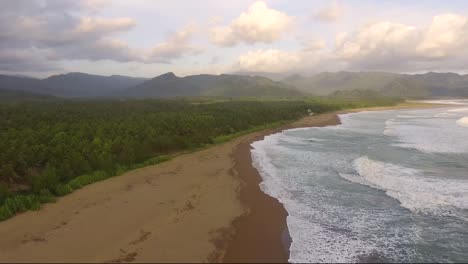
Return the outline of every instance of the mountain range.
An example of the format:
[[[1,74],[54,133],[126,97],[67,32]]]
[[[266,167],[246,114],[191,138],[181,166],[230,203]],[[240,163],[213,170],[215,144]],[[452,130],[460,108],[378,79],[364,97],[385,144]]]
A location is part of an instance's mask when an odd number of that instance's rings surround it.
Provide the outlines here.
[[[232,75],[225,74],[217,75],[211,75],[205,74],[182,77],[178,77],[170,72],[154,78],[136,86],[128,89],[125,92],[127,96],[144,98],[149,97],[177,97],[206,96],[229,97],[250,97],[273,96],[300,96],[301,93],[292,87],[280,82],[273,81],[265,77],[256,76],[252,77],[248,76]]]
[[[69,98],[121,97],[144,98],[188,97],[199,96],[236,97],[293,97],[311,95],[332,95],[339,91],[346,91],[363,90],[372,91],[384,96],[410,98],[461,97],[468,97],[468,75],[462,75],[454,73],[438,73],[432,72],[414,75],[379,72],[325,72],[309,76],[260,73],[247,73],[212,75],[206,74],[179,77],[171,72],[150,79],[115,75],[109,76],[103,76],[80,73],[71,73],[56,75],[43,79],[39,79],[21,76],[0,75],[0,98],[6,94],[19,96],[28,94],[28,98],[35,94]],[[274,77],[280,81],[273,80],[265,76]]]
[[[65,74],[54,75],[44,79],[39,79],[22,76],[18,76],[0,75],[0,89],[5,90],[18,90],[30,92],[38,94],[44,94],[62,97],[111,97],[119,95],[126,89],[142,83],[148,79],[116,75],[108,76],[102,76],[73,72]]]
[[[307,77],[300,75],[292,75],[282,80],[285,83],[293,86],[300,91],[317,95],[329,95],[336,91],[359,90],[369,90],[376,91],[386,96],[409,98],[448,97],[468,97],[468,75],[461,75],[454,73],[440,73],[432,72],[412,75],[380,72],[337,72],[333,73],[325,72]]]

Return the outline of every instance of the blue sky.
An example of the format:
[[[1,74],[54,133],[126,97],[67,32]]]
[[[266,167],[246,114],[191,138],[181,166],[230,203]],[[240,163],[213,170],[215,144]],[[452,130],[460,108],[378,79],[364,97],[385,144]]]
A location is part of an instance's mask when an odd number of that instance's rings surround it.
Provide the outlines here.
[[[207,73],[217,74],[242,71],[303,73],[308,74],[324,71],[381,71],[402,72],[453,71],[463,73],[467,72],[468,20],[468,1],[362,1],[280,0],[250,1],[246,0],[228,1],[202,0],[195,1],[125,0],[19,0],[0,2],[0,73],[29,75],[41,77],[64,72],[77,71],[105,75],[115,74],[151,77],[170,71],[180,75]]]

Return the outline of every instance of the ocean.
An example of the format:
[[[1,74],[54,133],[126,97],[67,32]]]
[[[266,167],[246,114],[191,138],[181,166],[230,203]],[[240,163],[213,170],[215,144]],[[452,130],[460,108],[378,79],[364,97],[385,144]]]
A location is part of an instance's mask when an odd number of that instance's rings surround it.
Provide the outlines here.
[[[368,111],[340,115],[342,125],[334,126],[293,129],[267,136],[263,140],[252,143],[252,157],[254,165],[262,177],[261,189],[269,195],[278,199],[288,212],[287,224],[292,239],[289,262],[468,262],[468,100],[453,100],[440,103],[451,103],[449,107],[425,109],[404,109],[380,111]]]

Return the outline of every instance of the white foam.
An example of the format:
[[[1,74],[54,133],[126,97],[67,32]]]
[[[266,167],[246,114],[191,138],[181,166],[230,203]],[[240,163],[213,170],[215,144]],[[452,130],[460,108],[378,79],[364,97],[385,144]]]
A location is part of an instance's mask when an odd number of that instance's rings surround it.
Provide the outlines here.
[[[407,119],[401,122],[395,119],[390,119],[385,122],[385,127],[383,131],[383,135],[394,137],[396,142],[391,145],[405,148],[412,148],[427,153],[464,153],[468,152],[468,140],[466,140],[466,133],[465,129],[460,127],[466,124],[464,119],[460,120],[455,125],[455,121],[456,116],[454,112],[451,113],[445,112],[445,114],[440,113],[434,118],[419,118],[414,121]],[[434,114],[434,109],[429,110],[419,111]]]
[[[410,262],[418,253],[415,247],[404,245],[417,245],[421,239],[421,227],[413,219],[425,218],[428,214],[431,219],[436,215],[459,217],[465,219],[468,208],[468,180],[443,177],[437,178],[426,175],[421,171],[394,164],[381,162],[362,157],[350,162],[359,155],[374,155],[365,148],[361,148],[360,143],[385,144],[395,143],[401,147],[433,151],[462,152],[468,150],[467,140],[462,140],[465,129],[455,124],[456,117],[446,118],[430,118],[436,114],[448,109],[437,109],[410,111],[406,110],[347,114],[339,116],[343,124],[336,126],[289,130],[265,137],[264,140],[252,143],[252,159],[263,180],[260,186],[264,192],[280,201],[288,212],[287,224],[292,238],[289,262],[358,262],[364,256],[376,253],[389,261]],[[384,127],[389,135],[395,135],[394,139],[380,136]],[[429,116],[426,118],[418,118],[410,119],[411,116]],[[460,116],[456,112],[446,113],[451,115]],[[363,186],[368,186],[385,192],[377,191]],[[378,142],[372,140],[374,136],[379,138]],[[401,209],[406,208],[417,214]]]
[[[451,109],[447,110],[447,112],[454,113],[464,112],[468,112],[468,108],[454,108],[456,109]]]
[[[439,118],[452,117],[457,115],[455,113],[441,112],[443,113],[438,113],[433,116]]]
[[[410,119],[423,118],[430,118],[433,116],[421,115],[397,115],[398,118]]]
[[[458,216],[453,209],[459,209],[468,210],[468,181],[462,180],[432,178],[424,175],[418,170],[407,168],[393,164],[375,161],[365,156],[355,159],[354,164],[357,174],[340,174],[341,177],[353,182],[384,190],[388,196],[392,197],[398,200],[402,206],[414,212],[429,214]]]
[[[468,127],[468,117],[463,117],[456,121],[456,123],[460,126],[464,127]]]
[[[283,184],[282,183],[281,177],[278,176],[276,172],[277,170],[274,166],[268,154],[268,146],[277,146],[281,134],[275,134],[264,137],[264,140],[254,142],[250,145],[254,148],[251,151],[253,165],[257,170],[262,178],[262,182],[260,184],[262,191],[280,201],[285,198],[289,196],[289,193],[282,188]]]
[[[419,101],[425,103],[439,104],[456,105],[466,105],[468,104],[468,100],[464,99],[461,99],[457,100],[425,100]]]
[[[287,221],[290,234],[293,239],[290,250],[289,262],[293,263],[314,262],[358,262],[360,257],[364,255],[369,255],[378,250],[379,254],[387,256],[400,256],[403,260],[404,256],[399,251],[397,240],[403,238],[407,241],[414,239],[408,230],[387,230],[392,236],[386,238],[378,239],[370,230],[374,227],[378,227],[383,219],[388,219],[392,213],[383,210],[380,214],[370,214],[366,211],[356,208],[351,211],[346,207],[329,203],[327,196],[334,196],[330,191],[321,191],[321,188],[315,189],[313,185],[305,185],[303,180],[313,176],[315,181],[322,177],[329,177],[317,168],[311,171],[311,162],[317,165],[324,164],[333,164],[339,167],[343,166],[335,153],[300,152],[296,149],[292,150],[282,145],[285,138],[289,137],[285,132],[265,137],[264,140],[252,143],[252,157],[254,166],[259,172],[263,180],[260,186],[264,192],[280,201],[285,207],[289,214]],[[343,221],[335,217],[343,217],[349,220]],[[349,223],[350,218],[355,219]],[[373,238],[371,242],[369,235]]]

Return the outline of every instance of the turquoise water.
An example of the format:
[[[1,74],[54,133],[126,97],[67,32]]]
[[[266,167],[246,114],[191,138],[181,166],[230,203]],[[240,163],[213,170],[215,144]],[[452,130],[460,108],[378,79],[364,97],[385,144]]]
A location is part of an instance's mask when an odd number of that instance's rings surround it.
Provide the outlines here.
[[[319,128],[308,128],[287,130],[253,143],[252,155],[255,166],[262,176],[261,190],[282,202],[289,214],[287,221],[289,230],[293,240],[290,249],[290,262],[348,262],[371,261],[394,262],[468,262],[468,121],[468,101],[453,101],[453,107],[412,110],[395,110],[357,113],[341,115],[342,125]]]

